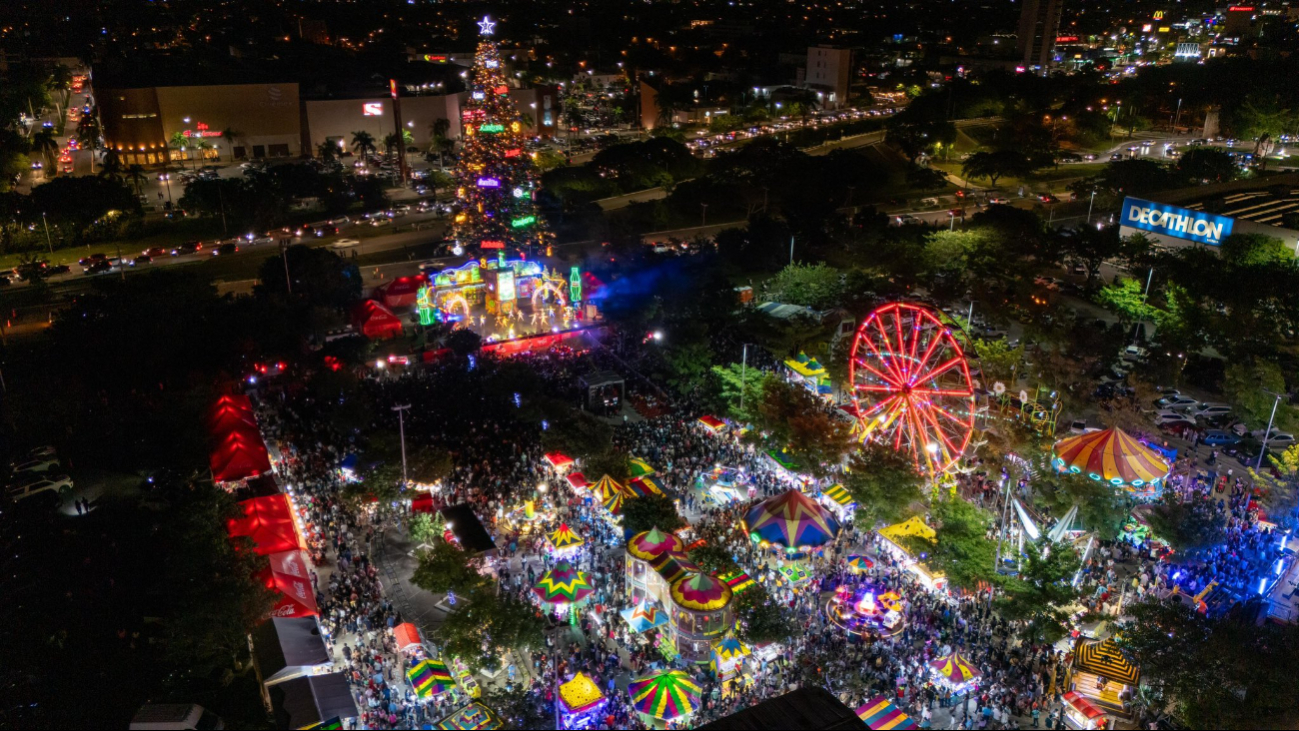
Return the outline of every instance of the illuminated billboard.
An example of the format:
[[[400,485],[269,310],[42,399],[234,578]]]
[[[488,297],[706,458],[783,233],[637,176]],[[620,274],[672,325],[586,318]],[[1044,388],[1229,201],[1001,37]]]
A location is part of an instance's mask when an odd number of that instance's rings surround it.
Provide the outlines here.
[[[1164,204],[1128,197],[1123,202],[1121,224],[1128,227],[1176,238],[1193,241],[1213,246],[1221,246],[1222,240],[1233,232],[1234,219]]]
[[[383,102],[365,102],[363,105],[363,116],[383,116]]]

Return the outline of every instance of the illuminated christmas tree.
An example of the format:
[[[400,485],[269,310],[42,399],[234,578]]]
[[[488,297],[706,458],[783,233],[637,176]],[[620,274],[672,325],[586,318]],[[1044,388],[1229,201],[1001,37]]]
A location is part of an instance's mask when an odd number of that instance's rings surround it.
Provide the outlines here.
[[[459,245],[469,248],[491,249],[545,246],[551,237],[536,209],[537,172],[531,157],[524,149],[525,138],[520,114],[510,96],[497,45],[491,38],[495,23],[485,16],[479,24],[483,38],[477,49],[468,98],[462,110],[463,149],[455,171],[460,209],[455,218],[454,237]]]

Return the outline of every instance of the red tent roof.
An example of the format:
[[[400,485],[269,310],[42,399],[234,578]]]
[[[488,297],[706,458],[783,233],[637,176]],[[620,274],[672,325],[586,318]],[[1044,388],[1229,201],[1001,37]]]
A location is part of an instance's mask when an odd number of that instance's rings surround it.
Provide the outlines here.
[[[286,618],[312,616],[318,614],[314,588],[312,584],[303,552],[295,549],[266,555],[268,566],[257,574],[264,581],[267,587],[278,592],[272,616]]]
[[[259,475],[271,470],[269,455],[259,436],[236,433],[224,437],[212,452],[210,458],[210,465],[214,481],[219,482],[231,482]]]
[[[412,623],[407,622],[397,625],[394,629],[394,633],[399,650],[406,650],[411,648],[420,646],[421,642],[420,634],[418,628]]]
[[[392,308],[412,306],[416,303],[418,292],[424,282],[418,277],[400,277],[379,288],[377,294],[385,306]]]
[[[352,316],[354,326],[366,337],[372,339],[385,339],[400,336],[402,332],[402,326],[400,320],[384,305],[374,300],[363,300],[353,309]]]
[[[263,556],[303,548],[296,530],[287,496],[280,494],[244,500],[239,504],[244,513],[244,517],[228,520],[227,531],[231,537],[251,537],[256,545],[256,553]]]

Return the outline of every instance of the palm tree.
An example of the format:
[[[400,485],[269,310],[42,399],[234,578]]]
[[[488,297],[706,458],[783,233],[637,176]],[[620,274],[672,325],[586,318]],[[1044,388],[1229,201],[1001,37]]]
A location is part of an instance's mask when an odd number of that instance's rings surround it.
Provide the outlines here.
[[[236,138],[241,138],[245,134],[241,131],[237,131],[230,127],[226,127],[222,132],[222,135],[228,142],[230,146],[231,159],[232,163],[235,159],[234,155],[235,141]]]
[[[107,148],[104,154],[99,173],[99,176],[119,181],[122,179],[123,169],[120,155],[115,149]]]
[[[444,155],[454,143],[446,136],[450,126],[450,122],[445,118],[437,118],[430,126],[432,134],[430,144],[430,152],[437,152],[439,159],[439,168],[444,168]]]
[[[54,165],[54,154],[59,150],[59,145],[53,131],[48,129],[43,129],[32,136],[30,143],[32,152],[40,154],[45,158],[46,166],[52,168]]]
[[[75,137],[82,147],[93,152],[99,147],[101,131],[96,109],[92,108],[90,113],[83,115],[77,127]]]
[[[193,146],[189,137],[185,136],[181,131],[176,131],[168,140],[168,146],[179,151],[186,151]],[[183,168],[183,157],[181,163]]]
[[[362,157],[364,161],[368,164],[369,155],[377,151],[374,138],[368,131],[361,130],[352,132],[351,149]]]
[[[339,148],[339,146],[334,142],[327,140],[317,145],[317,153],[324,161],[335,161]]]
[[[131,181],[135,186],[138,196],[142,195],[141,186],[146,179],[144,168],[138,164],[133,164],[126,168],[125,172],[127,179]]]
[[[400,148],[401,141],[399,133],[394,132],[384,136],[383,143],[385,150],[385,154],[389,157],[393,156],[394,151]]]

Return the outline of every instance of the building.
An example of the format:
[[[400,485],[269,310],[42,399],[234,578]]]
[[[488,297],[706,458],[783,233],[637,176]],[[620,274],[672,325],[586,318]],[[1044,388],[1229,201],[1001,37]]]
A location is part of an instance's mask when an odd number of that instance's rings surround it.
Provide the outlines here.
[[[123,164],[151,165],[171,161],[206,159],[253,159],[297,156],[302,154],[298,83],[286,82],[213,85],[119,87],[99,86],[95,93],[106,145],[120,154]],[[193,140],[193,145],[170,145],[173,139]]]
[[[852,65],[852,49],[827,46],[808,47],[805,75],[803,80],[806,87],[817,92],[821,107],[825,109],[835,109],[847,103]]]
[[[1062,14],[1063,0],[1024,0],[1017,36],[1018,55],[1025,69],[1045,74],[1051,63]]]
[[[1282,175],[1268,179],[1268,189],[1260,189],[1246,181],[1215,186],[1220,192],[1207,196],[1196,194],[1194,198],[1168,193],[1164,201],[1156,202],[1129,197],[1124,200],[1120,215],[1120,235],[1126,237],[1139,233],[1165,246],[1180,247],[1196,244],[1217,247],[1232,233],[1261,234],[1279,239],[1288,247],[1299,249],[1299,231],[1294,227],[1299,220],[1299,194],[1284,191],[1299,182],[1299,175]],[[1191,194],[1210,187],[1191,188]]]

